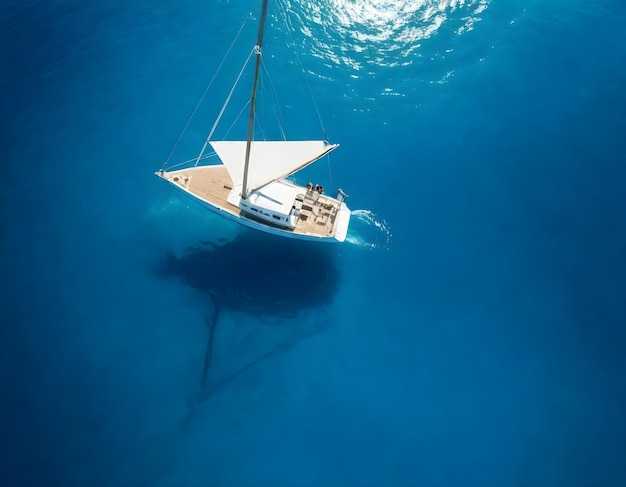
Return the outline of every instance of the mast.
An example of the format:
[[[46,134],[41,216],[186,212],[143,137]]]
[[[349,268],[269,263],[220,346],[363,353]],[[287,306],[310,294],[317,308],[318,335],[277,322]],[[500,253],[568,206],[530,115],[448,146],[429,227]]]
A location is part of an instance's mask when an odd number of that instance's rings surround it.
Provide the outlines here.
[[[251,97],[250,110],[245,158],[243,178],[242,195],[241,194],[242,199],[246,199],[248,195],[247,186],[249,163],[250,153],[254,129],[255,107],[257,89],[261,60],[261,52],[267,8],[268,0],[263,0],[260,24],[255,52],[256,56],[254,77]]]

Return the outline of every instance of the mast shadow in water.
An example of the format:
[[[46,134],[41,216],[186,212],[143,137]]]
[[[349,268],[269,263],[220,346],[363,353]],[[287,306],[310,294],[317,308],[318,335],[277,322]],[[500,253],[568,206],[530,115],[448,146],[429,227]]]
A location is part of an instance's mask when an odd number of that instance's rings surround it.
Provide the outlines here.
[[[245,232],[232,241],[217,243],[203,242],[191,247],[179,258],[170,252],[156,267],[156,275],[163,277],[178,277],[184,284],[206,295],[212,304],[213,314],[205,318],[209,332],[201,379],[201,389],[196,404],[207,400],[253,366],[275,354],[287,351],[302,341],[327,329],[332,323],[324,307],[331,303],[337,290],[340,277],[331,248],[308,243],[249,234]],[[278,342],[267,351],[240,365],[231,373],[211,382],[211,369],[213,362],[215,338],[221,312],[226,310],[242,312],[255,317],[262,323],[272,325],[272,332],[279,335]]]

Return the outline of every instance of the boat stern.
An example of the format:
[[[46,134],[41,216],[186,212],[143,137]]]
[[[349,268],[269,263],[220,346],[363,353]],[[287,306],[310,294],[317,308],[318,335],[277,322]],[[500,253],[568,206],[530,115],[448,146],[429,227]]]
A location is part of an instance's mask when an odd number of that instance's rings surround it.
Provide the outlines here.
[[[339,242],[344,242],[347,236],[351,214],[350,210],[344,202],[342,202],[337,214],[335,225],[335,229],[333,237]]]

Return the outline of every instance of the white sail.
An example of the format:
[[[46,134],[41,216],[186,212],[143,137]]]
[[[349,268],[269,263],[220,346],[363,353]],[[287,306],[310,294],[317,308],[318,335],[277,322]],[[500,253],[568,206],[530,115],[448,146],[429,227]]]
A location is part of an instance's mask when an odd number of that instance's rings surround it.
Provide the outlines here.
[[[287,176],[305,167],[336,148],[337,144],[330,145],[324,141],[252,141],[248,177],[248,191],[252,191],[271,181]],[[226,167],[235,187],[241,186],[243,182],[243,177],[246,146],[246,141],[214,141],[210,144]]]

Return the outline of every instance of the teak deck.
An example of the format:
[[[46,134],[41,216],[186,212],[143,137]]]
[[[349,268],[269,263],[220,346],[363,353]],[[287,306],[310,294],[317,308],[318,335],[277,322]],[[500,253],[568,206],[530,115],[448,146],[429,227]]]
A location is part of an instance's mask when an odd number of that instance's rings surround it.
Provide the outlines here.
[[[221,165],[201,166],[169,172],[156,173],[162,178],[186,192],[207,203],[212,206],[225,211],[236,217],[241,217],[253,220],[250,216],[237,207],[228,202],[228,196],[232,188],[232,181],[225,166]],[[284,230],[305,235],[314,235],[322,237],[329,237],[333,235],[334,225],[339,207],[339,203],[336,199],[327,197],[302,187],[302,194],[298,195],[296,204],[301,208],[300,218],[294,230]],[[266,221],[254,219],[255,221],[271,226]]]

